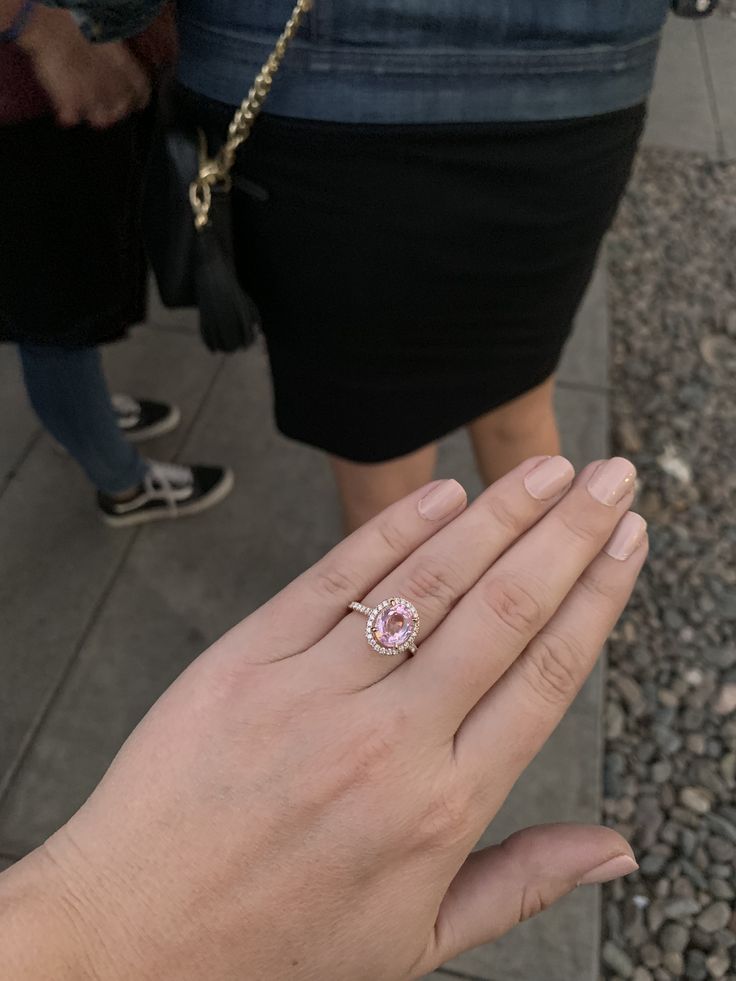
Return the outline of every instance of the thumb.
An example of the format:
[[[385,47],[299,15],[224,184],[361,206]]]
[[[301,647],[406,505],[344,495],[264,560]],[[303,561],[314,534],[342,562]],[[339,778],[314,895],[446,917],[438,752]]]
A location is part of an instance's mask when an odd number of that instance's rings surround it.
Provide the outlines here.
[[[451,884],[440,909],[435,930],[437,965],[468,949],[496,939],[523,921],[544,910],[580,885],[606,882],[635,871],[638,867],[630,847],[614,830],[598,826],[557,824],[532,827],[516,833],[501,843],[470,855]]]

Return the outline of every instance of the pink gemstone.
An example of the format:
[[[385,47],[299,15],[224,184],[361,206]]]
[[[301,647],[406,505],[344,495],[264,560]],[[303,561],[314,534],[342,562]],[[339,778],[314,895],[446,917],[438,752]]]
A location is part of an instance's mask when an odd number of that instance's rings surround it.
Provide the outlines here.
[[[376,641],[384,647],[389,648],[400,647],[409,640],[414,630],[413,612],[405,603],[396,603],[387,607],[377,616],[373,626],[373,634]]]

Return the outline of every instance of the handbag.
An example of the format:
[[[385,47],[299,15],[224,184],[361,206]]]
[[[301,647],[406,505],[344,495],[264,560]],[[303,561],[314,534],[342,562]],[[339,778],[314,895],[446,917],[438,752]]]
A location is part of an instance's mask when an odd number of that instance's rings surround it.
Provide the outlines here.
[[[206,133],[187,113],[182,112],[171,92],[162,101],[160,119],[151,151],[144,194],[144,241],[163,304],[169,307],[199,307],[200,334],[209,350],[230,352],[251,345],[261,324],[256,304],[239,283],[235,256],[230,176],[239,146],[247,139],[269,93],[288,46],[297,33],[306,12],[311,9],[312,0],[298,0],[283,31],[229,125],[223,143],[215,153],[210,155]]]

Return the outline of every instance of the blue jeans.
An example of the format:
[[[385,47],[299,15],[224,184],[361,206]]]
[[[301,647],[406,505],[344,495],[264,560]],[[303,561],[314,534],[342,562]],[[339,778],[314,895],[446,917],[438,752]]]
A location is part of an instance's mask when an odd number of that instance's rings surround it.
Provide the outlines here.
[[[140,484],[147,470],[146,462],[121,433],[111,401],[98,350],[94,347],[70,348],[23,343],[19,348],[26,387],[31,403],[43,425],[82,467],[95,487],[108,494],[120,493]]]

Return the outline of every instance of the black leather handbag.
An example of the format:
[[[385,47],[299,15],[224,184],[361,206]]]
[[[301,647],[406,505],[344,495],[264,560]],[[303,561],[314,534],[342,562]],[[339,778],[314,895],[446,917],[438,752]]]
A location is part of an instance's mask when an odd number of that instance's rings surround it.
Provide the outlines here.
[[[220,148],[210,156],[206,134],[189,113],[183,112],[173,89],[162,100],[161,117],[150,157],[144,200],[144,231],[147,250],[163,303],[170,307],[199,307],[201,337],[209,350],[230,352],[251,345],[259,329],[259,315],[255,303],[241,287],[237,273],[233,235],[230,174],[240,145],[247,139],[273,83],[289,44],[298,31],[305,13],[311,8],[312,0],[298,0],[273,50],[233,118]]]

